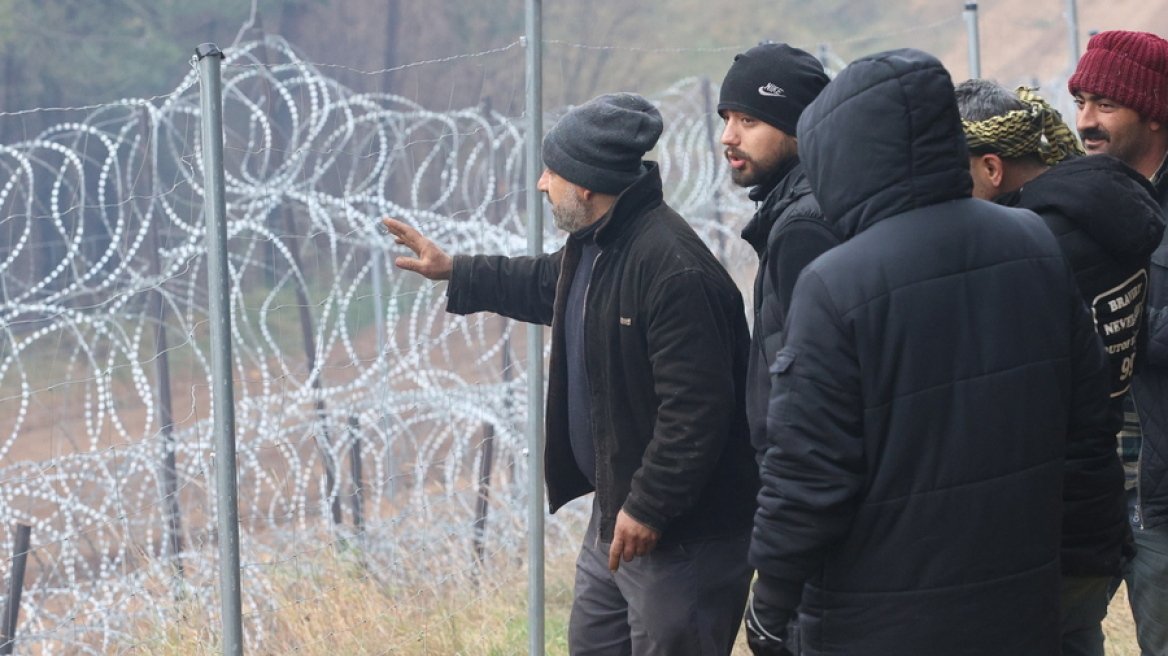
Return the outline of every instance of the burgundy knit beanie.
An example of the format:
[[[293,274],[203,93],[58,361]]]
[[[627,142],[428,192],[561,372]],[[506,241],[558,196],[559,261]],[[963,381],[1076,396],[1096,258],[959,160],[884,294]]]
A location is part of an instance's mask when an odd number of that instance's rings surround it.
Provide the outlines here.
[[[1143,118],[1168,124],[1168,41],[1150,33],[1126,31],[1110,31],[1097,34],[1091,38],[1075,72],[1067,82],[1070,93],[1082,92],[1106,97],[1137,112]]]

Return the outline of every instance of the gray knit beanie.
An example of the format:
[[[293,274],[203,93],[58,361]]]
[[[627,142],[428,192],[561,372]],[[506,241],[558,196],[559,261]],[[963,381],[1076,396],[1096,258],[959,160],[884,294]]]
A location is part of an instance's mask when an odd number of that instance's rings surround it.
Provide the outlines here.
[[[631,93],[614,93],[599,96],[569,111],[550,129],[542,143],[542,158],[546,167],[567,181],[594,192],[618,196],[642,174],[642,156],[654,147],[663,130],[662,118],[657,108],[641,96]]]

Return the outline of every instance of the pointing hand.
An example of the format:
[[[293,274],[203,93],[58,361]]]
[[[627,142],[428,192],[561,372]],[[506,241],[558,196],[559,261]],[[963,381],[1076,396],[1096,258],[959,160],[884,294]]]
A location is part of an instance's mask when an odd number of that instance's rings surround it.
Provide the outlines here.
[[[416,272],[431,280],[449,280],[452,273],[453,260],[449,255],[415,229],[400,221],[390,218],[383,218],[382,222],[395,238],[395,242],[406,246],[414,252],[417,257],[400,256],[395,259],[394,264],[401,269]]]

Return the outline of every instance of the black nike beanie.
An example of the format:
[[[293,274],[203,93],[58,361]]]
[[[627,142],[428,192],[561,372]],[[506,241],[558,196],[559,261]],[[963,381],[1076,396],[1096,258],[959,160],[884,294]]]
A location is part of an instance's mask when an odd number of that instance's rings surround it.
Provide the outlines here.
[[[727,110],[742,112],[761,120],[792,136],[796,136],[796,127],[803,110],[814,100],[829,81],[821,63],[813,56],[805,51],[785,44],[763,44],[737,55],[722,84],[717,110],[720,115]]]

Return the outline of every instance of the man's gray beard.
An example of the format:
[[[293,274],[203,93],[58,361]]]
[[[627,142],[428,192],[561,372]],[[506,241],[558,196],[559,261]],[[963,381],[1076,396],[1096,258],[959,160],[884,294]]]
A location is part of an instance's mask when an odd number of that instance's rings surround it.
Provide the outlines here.
[[[558,205],[552,205],[553,222],[557,228],[573,234],[588,226],[589,210],[579,198],[573,194],[565,194]]]

